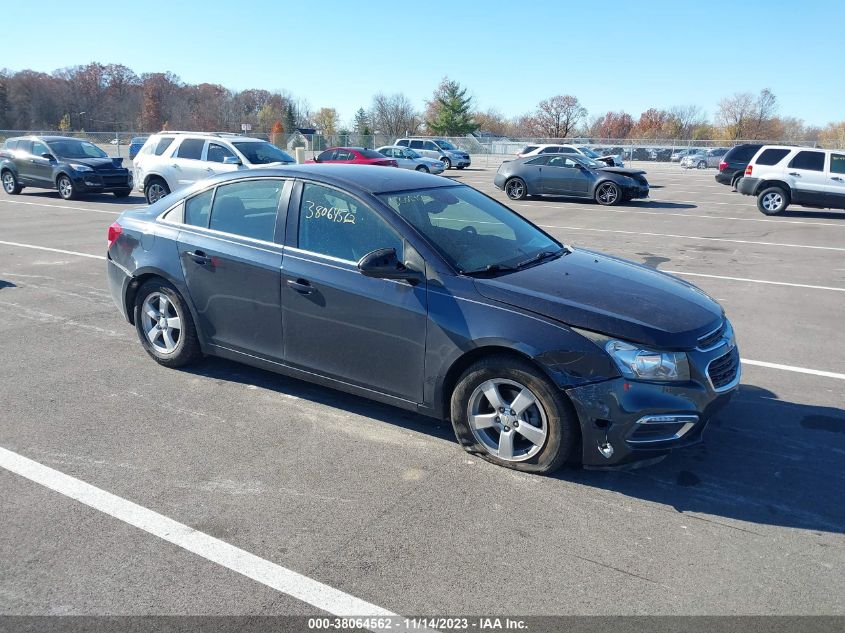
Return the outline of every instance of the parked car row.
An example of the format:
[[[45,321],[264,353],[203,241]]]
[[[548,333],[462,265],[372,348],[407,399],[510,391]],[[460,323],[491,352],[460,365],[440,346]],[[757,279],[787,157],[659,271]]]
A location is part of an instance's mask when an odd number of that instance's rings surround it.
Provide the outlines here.
[[[538,144],[534,145],[528,145],[517,154],[518,158],[523,158],[546,154],[573,154],[583,156],[610,166],[620,167],[624,167],[623,157],[619,154],[613,155],[602,155],[585,146],[579,146],[568,144]]]
[[[704,150],[697,150],[684,156],[680,161],[680,166],[689,169],[693,168],[704,169],[710,167],[717,167],[721,161],[722,157],[729,151],[725,148],[715,148]]]

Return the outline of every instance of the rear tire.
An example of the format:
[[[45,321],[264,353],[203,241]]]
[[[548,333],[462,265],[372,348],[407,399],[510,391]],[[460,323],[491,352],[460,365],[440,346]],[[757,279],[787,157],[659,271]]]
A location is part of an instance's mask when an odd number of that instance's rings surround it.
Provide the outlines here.
[[[459,166],[457,166],[456,169],[461,170],[462,170],[466,167],[463,165]]]
[[[424,173],[429,173],[430,170],[429,170],[427,166],[423,165],[420,165],[415,168],[416,171]]]
[[[780,187],[769,187],[760,192],[757,197],[757,207],[764,215],[776,215],[784,211],[788,206],[790,202],[789,193]]]
[[[708,166],[707,165],[706,161],[699,161],[697,165],[697,168],[700,169],[704,169]]]
[[[451,417],[456,437],[465,450],[495,464],[520,471],[545,474],[553,472],[562,466],[579,445],[580,429],[574,410],[559,388],[527,361],[508,356],[493,356],[479,361],[468,368],[459,379],[451,397]]]
[[[143,348],[155,361],[164,366],[173,368],[183,366],[199,360],[202,356],[196,329],[190,312],[185,302],[175,288],[163,279],[154,279],[145,283],[138,291],[135,298],[134,319],[137,334]]]
[[[153,204],[170,193],[170,190],[166,182],[160,178],[156,177],[150,179],[146,184],[144,190],[145,197],[148,204]]]
[[[9,195],[17,195],[22,191],[23,187],[18,181],[14,173],[9,170],[4,170],[2,174],[2,183],[4,191]]]
[[[70,178],[64,174],[60,174],[56,181],[56,187],[62,199],[67,200],[73,200],[78,196]]]
[[[509,199],[514,200],[523,200],[528,196],[527,187],[524,181],[520,178],[515,177],[507,180],[504,188],[505,192]]]

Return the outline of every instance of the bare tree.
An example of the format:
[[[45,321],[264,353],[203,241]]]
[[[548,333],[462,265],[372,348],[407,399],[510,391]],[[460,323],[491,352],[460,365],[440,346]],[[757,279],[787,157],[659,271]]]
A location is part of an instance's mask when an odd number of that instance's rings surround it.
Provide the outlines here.
[[[376,132],[393,137],[417,133],[421,123],[420,117],[413,107],[409,99],[403,93],[397,93],[389,96],[379,93],[373,97],[370,118]]]
[[[558,95],[540,102],[536,113],[534,117],[538,133],[549,138],[566,138],[576,127],[580,121],[586,117],[587,113],[586,109],[582,107],[578,99],[570,95]]]
[[[667,120],[664,126],[664,134],[667,138],[680,139],[691,139],[695,130],[708,121],[700,107],[693,105],[686,105],[684,106],[673,106],[668,112]]]
[[[738,93],[721,101],[717,115],[717,122],[722,126],[724,135],[730,140],[743,139],[760,139],[772,134],[771,124],[778,109],[776,96],[769,89],[763,89],[756,98],[750,93]]]

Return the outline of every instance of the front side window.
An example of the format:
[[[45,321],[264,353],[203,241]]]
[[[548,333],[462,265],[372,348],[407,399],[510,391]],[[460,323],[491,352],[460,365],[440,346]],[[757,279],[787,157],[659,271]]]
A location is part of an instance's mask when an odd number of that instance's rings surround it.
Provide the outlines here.
[[[816,151],[799,151],[793,158],[787,167],[791,168],[815,171],[824,171],[825,153]]]
[[[841,154],[831,153],[831,159],[830,172],[838,174],[845,174],[845,154]]]
[[[408,147],[409,145],[409,141],[406,139],[402,139],[397,142],[397,145],[405,147]]]
[[[563,246],[510,209],[470,187],[461,185],[457,186],[379,195],[386,204],[425,236],[450,264],[463,273],[474,273],[506,269],[531,260],[544,253],[559,253]]]
[[[176,157],[187,159],[200,160],[202,156],[202,152],[205,142],[203,139],[184,139],[177,149],[176,152]]]
[[[235,157],[234,153],[224,146],[210,141],[207,151],[207,161],[221,163],[223,163],[225,157]]]
[[[563,150],[558,146],[552,146],[544,148],[544,149],[540,152],[545,154],[552,153],[559,153]]]
[[[392,158],[395,156],[393,148],[386,148],[380,151],[381,155]]]
[[[341,149],[336,151],[334,158],[335,161],[350,161],[355,159],[355,156],[351,151]]]
[[[381,248],[395,248],[401,262],[403,258],[402,240],[390,226],[377,213],[348,194],[318,184],[306,183],[303,188],[299,213],[298,248],[348,261],[355,262],[368,253]]]
[[[273,241],[278,207],[284,181],[275,179],[251,180],[218,186],[214,197],[209,226],[210,229],[269,242]]]
[[[287,163],[285,164],[295,163],[295,159],[291,156],[268,142],[264,141],[259,142],[249,141],[236,141],[232,143],[237,150],[243,154],[249,163],[254,164]]]
[[[214,190],[210,189],[188,199],[185,203],[184,222],[189,225],[207,228]]]
[[[423,149],[433,151],[437,151],[439,150],[438,146],[434,143],[430,141],[425,141],[423,147]]]
[[[410,148],[415,149],[422,149],[424,148],[424,144],[422,140],[414,140],[410,141]]]
[[[161,137],[155,146],[154,154],[157,156],[161,156],[174,141],[174,137]]]
[[[572,158],[558,155],[550,157],[548,164],[549,167],[577,168],[581,165],[577,161]]]
[[[548,163],[550,156],[539,156],[525,162],[526,164],[533,165],[544,165]]]

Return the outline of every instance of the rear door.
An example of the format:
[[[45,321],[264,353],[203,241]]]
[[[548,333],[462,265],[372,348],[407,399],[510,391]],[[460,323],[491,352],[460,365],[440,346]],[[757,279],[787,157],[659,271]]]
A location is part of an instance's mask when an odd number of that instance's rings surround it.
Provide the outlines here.
[[[845,152],[830,152],[829,170],[828,174],[830,178],[829,183],[829,199],[832,207],[841,209],[845,209]]]
[[[206,141],[204,139],[184,138],[174,152],[171,158],[170,163],[176,186],[181,187],[191,184],[209,176],[208,165],[204,164],[203,158]]]
[[[32,140],[21,140],[17,142],[17,147],[13,152],[13,156],[12,160],[18,173],[18,179],[22,185],[32,185],[36,183],[33,176],[34,173],[32,159]]]
[[[816,205],[823,205],[827,204],[830,187],[830,177],[826,172],[826,153],[822,150],[800,150],[789,161],[786,166],[786,172],[792,184],[792,200],[799,204],[805,203]]]
[[[35,186],[50,188],[54,186],[52,177],[53,171],[53,161],[42,156],[45,154],[51,154],[51,151],[45,143],[35,140],[32,144],[29,157],[28,170],[29,177]]]
[[[290,189],[290,181],[268,178],[235,181],[199,193],[185,201],[183,211],[183,226],[178,238],[178,250],[185,281],[199,321],[199,326],[213,345],[280,362],[283,351],[283,342],[280,297],[280,273],[283,255],[284,210]]]

